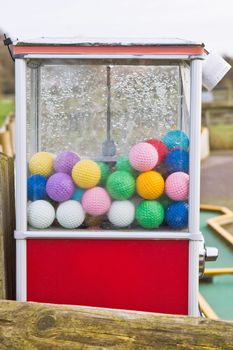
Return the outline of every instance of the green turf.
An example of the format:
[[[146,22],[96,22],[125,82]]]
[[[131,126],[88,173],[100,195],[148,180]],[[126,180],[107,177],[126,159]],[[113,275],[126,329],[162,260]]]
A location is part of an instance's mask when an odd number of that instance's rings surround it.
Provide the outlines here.
[[[210,146],[212,150],[223,149],[233,149],[233,124],[217,124],[215,125],[210,125],[209,129],[210,133]]]
[[[204,236],[206,246],[210,246],[217,247],[219,250],[219,256],[216,262],[209,262],[207,263],[207,267],[212,267],[210,268],[219,267],[233,267],[233,250],[231,246],[227,243],[217,233],[207,226],[206,222],[208,219],[223,214],[219,212],[206,211],[202,211],[201,213],[200,222],[200,229]]]
[[[200,283],[200,291],[203,296],[216,313],[221,319],[229,320],[233,320],[233,276],[231,275],[215,276],[211,283]],[[215,268],[224,267],[233,267],[233,248],[228,244],[219,236],[212,230],[207,226],[206,221],[208,219],[219,215],[222,213],[207,211],[201,211],[200,229],[204,236],[206,246],[213,246],[219,248],[219,257],[216,262],[208,262],[206,265],[207,269],[209,267]]]
[[[0,127],[2,126],[5,120],[5,119],[9,113],[14,112],[14,102],[13,98],[4,98],[0,99]]]

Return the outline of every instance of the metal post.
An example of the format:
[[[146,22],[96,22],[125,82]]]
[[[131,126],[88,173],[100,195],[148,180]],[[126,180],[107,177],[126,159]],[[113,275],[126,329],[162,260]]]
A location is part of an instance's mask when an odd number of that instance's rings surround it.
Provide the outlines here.
[[[26,145],[26,62],[22,59],[15,59],[16,80],[15,84],[16,98],[16,231],[27,231],[27,191],[26,187],[27,179]],[[26,240],[17,240],[16,247],[16,260],[17,264],[16,271],[16,299],[22,301],[26,300]]]
[[[199,233],[200,199],[200,147],[201,125],[201,100],[202,78],[202,61],[199,59],[193,59],[191,62],[191,88],[190,92],[191,96],[190,103],[190,160],[189,171],[190,175],[189,198],[189,233],[193,234],[195,233]],[[189,315],[198,316],[198,298],[199,276],[199,271],[198,267],[199,261],[199,248],[200,242],[189,241]]]

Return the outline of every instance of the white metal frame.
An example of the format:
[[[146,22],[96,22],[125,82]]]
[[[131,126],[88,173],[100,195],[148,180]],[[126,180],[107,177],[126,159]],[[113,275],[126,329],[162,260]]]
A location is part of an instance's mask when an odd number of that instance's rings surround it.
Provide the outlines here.
[[[188,314],[192,316],[198,316],[198,311],[199,245],[203,238],[199,231],[199,201],[200,179],[200,132],[201,110],[201,86],[202,56],[172,55],[105,55],[31,55],[24,55],[24,58],[16,58],[16,147],[17,151],[16,156],[16,205],[17,221],[15,234],[17,254],[16,258],[17,264],[17,300],[25,301],[27,299],[26,286],[26,238],[32,238],[37,239],[42,238],[44,239],[49,238],[60,239],[64,238],[77,239],[154,239],[160,239],[189,240],[189,269],[188,292]],[[100,58],[111,58],[115,59],[136,58],[140,58],[158,60],[164,59],[169,60],[186,60],[191,61],[190,69],[191,75],[191,87],[190,92],[191,96],[190,117],[191,121],[190,126],[190,181],[189,212],[189,232],[129,232],[125,231],[121,232],[110,231],[106,232],[90,231],[86,233],[79,231],[27,231],[27,220],[26,215],[27,195],[26,182],[27,184],[26,139],[26,58],[77,58],[81,59]]]
[[[27,189],[26,191],[27,178],[26,143],[26,61],[22,59],[15,59],[15,74],[16,78],[15,80],[16,102],[16,172],[16,231],[27,231],[27,212],[26,208],[27,202]],[[22,301],[26,301],[26,240],[22,239],[16,240],[16,299]]]

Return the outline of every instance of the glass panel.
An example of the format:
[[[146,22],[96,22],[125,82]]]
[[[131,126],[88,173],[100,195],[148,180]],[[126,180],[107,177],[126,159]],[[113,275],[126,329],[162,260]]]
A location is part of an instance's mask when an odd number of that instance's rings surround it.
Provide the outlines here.
[[[28,147],[27,151],[29,164],[28,194],[29,198],[28,215],[29,223],[33,228],[50,229],[54,228],[83,229],[95,227],[99,229],[131,229],[136,230],[153,229],[187,229],[188,167],[189,101],[190,81],[189,66],[183,63],[169,64],[165,61],[160,63],[138,59],[133,61],[76,60],[57,62],[29,62],[27,70],[27,109]],[[46,216],[50,212],[52,222],[48,225]],[[54,222],[55,211],[57,218]]]

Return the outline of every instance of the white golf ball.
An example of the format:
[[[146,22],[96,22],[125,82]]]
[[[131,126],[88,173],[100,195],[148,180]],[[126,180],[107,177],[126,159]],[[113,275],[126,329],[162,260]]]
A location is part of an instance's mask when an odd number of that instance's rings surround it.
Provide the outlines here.
[[[134,220],[135,216],[135,208],[133,204],[129,201],[127,200],[123,200],[125,201],[114,201],[112,204],[108,213],[108,218],[110,222],[114,225],[118,227],[126,227],[130,225]]]
[[[80,203],[74,200],[69,200],[60,204],[57,209],[56,213],[56,217],[60,225],[68,229],[73,229],[79,227],[83,222],[85,218],[85,213]]]
[[[53,222],[55,218],[55,211],[53,207],[48,201],[42,200],[38,200],[28,204],[27,211],[28,223],[33,227],[39,229],[44,229],[49,227]]]

